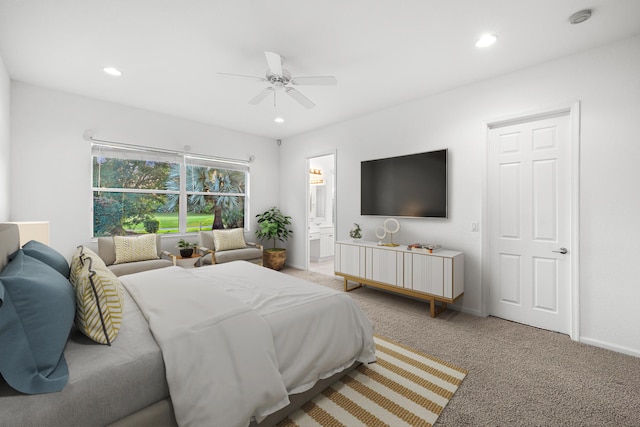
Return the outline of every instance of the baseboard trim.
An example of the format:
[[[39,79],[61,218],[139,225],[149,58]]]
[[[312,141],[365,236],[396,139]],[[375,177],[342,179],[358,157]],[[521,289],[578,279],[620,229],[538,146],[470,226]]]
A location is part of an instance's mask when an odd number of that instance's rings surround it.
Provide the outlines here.
[[[606,342],[600,340],[581,336],[579,342],[589,345],[628,355],[640,358],[640,350],[630,348]]]
[[[457,305],[453,304],[455,305],[448,305],[447,309],[448,308],[467,314],[479,317],[485,317],[487,316],[482,316],[481,311],[479,310],[461,307]]]

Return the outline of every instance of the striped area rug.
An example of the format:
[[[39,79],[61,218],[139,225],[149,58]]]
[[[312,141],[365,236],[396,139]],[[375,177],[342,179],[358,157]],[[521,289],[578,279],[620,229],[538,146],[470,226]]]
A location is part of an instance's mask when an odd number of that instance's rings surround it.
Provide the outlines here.
[[[466,375],[467,371],[448,363],[389,340],[375,336],[377,362],[366,366],[362,365],[335,383],[280,423],[279,427],[334,426],[389,426],[393,427],[406,426],[432,426],[459,386]]]

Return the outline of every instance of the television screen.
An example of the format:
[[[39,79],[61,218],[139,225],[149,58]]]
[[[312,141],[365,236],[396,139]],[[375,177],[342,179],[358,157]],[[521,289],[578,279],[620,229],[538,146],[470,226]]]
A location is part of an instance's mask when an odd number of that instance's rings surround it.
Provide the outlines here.
[[[361,215],[369,215],[400,216],[411,217],[432,217],[447,218],[447,150],[441,150],[388,158],[365,161],[361,161]]]

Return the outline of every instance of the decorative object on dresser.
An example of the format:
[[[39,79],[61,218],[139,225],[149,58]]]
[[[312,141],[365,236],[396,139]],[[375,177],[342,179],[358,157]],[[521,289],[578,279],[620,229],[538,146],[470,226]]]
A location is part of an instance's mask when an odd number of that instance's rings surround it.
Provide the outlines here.
[[[389,218],[384,221],[383,226],[378,227],[376,230],[376,236],[379,240],[378,245],[383,246],[396,247],[400,245],[393,242],[393,234],[397,233],[400,229],[400,225],[398,221],[394,218]],[[382,243],[382,239],[384,239],[388,233],[390,236],[390,243]]]
[[[431,253],[440,249],[441,249],[441,245],[437,244],[436,244],[415,243],[407,246],[407,250],[412,250],[420,252],[421,251]]]
[[[460,252],[441,249],[433,253],[420,250],[411,250],[404,246],[391,247],[378,245],[374,242],[361,242],[341,241],[336,243],[334,263],[335,263],[335,274],[344,278],[344,291],[350,291],[365,285],[429,301],[431,317],[434,317],[446,308],[447,303],[452,303],[464,295],[464,255]],[[358,282],[358,286],[349,289],[348,281]],[[438,301],[443,304],[437,309],[434,301]]]
[[[262,213],[257,215],[259,228],[256,231],[256,236],[260,239],[273,240],[273,247],[263,251],[263,265],[274,270],[279,270],[283,268],[286,262],[286,249],[276,247],[277,241],[286,242],[293,232],[287,225],[291,225],[291,217],[283,214],[278,208],[273,207]]]
[[[349,231],[349,236],[356,241],[362,238],[362,234],[361,229],[359,224],[355,223],[354,224],[354,228]]]

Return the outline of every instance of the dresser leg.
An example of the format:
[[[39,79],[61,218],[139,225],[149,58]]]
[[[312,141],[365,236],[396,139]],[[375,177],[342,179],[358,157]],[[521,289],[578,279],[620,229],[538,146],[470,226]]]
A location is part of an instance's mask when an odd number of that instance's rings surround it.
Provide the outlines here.
[[[435,298],[434,300],[433,298],[429,300],[430,306],[430,315],[433,319],[434,318],[439,314],[446,309],[447,304],[444,302],[442,302],[440,307],[436,307],[435,302]]]
[[[347,278],[344,278],[344,291],[347,292],[351,291],[355,289],[357,289],[363,286],[362,283],[358,283],[358,286],[355,286],[351,288],[348,288],[348,282]]]

